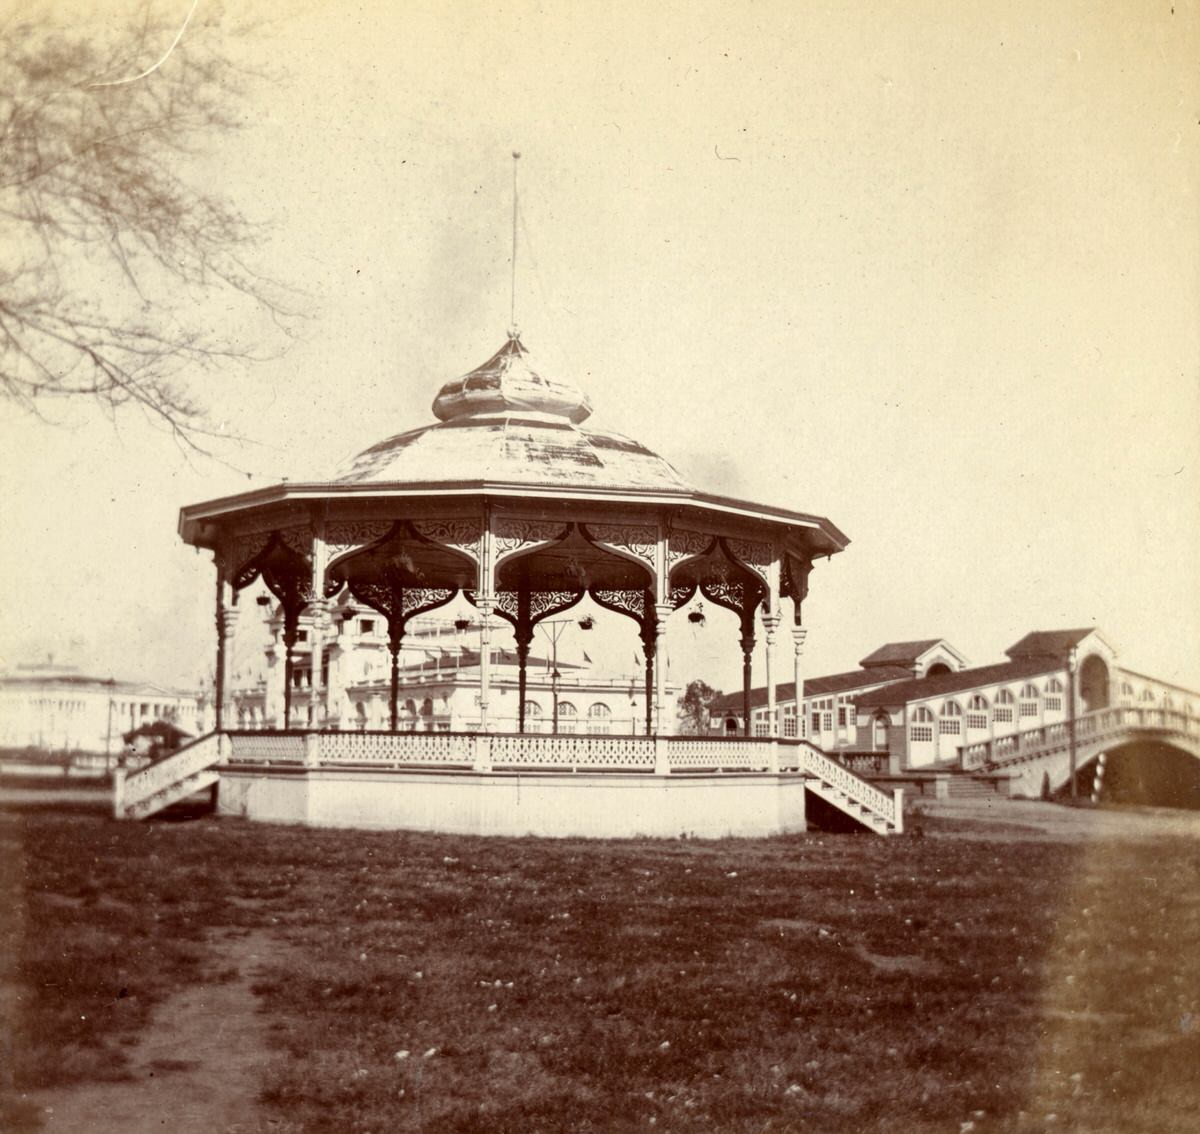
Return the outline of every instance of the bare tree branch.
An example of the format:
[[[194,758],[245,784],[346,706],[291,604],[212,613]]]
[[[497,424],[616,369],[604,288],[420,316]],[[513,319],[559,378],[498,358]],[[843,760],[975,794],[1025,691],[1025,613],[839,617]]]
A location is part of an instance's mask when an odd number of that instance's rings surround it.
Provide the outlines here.
[[[194,452],[206,452],[205,439],[214,436],[196,391],[203,371],[235,361],[262,358],[235,336],[225,339],[204,320],[201,305],[222,295],[270,321],[269,336],[289,336],[301,314],[299,295],[252,267],[252,254],[262,234],[222,193],[194,183],[197,157],[239,125],[236,109],[255,77],[224,51],[219,28],[192,22],[194,3],[182,25],[159,26],[147,15],[129,28],[122,48],[105,54],[85,32],[57,33],[29,23],[10,26],[0,47],[0,221],[5,257],[0,262],[0,397],[34,413],[49,399],[90,399],[110,414],[136,406]],[[132,79],[104,78],[138,71]]]

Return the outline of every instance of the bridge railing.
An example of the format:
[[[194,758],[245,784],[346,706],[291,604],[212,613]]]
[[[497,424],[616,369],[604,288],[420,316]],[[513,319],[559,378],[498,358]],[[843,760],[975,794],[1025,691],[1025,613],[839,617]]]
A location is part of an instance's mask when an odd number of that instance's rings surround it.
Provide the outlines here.
[[[1186,736],[1200,738],[1200,718],[1179,710],[1128,706],[1113,706],[1081,715],[1074,720],[1040,726],[1001,737],[960,746],[958,750],[958,766],[964,770],[992,769],[1010,763],[1070,747],[1073,729],[1076,744],[1098,740],[1133,731]]]

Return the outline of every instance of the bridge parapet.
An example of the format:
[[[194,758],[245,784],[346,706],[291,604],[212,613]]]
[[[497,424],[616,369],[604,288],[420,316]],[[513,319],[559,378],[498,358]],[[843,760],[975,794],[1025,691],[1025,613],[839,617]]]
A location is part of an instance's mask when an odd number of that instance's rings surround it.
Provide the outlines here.
[[[958,748],[958,766],[965,771],[992,770],[1005,765],[1041,757],[1069,748],[1072,742],[1072,731],[1077,748],[1088,748],[1117,739],[1185,737],[1200,742],[1200,718],[1179,710],[1158,707],[1150,708],[1115,706],[1083,714],[1073,722],[1062,722],[1025,730],[1005,737],[965,745]]]

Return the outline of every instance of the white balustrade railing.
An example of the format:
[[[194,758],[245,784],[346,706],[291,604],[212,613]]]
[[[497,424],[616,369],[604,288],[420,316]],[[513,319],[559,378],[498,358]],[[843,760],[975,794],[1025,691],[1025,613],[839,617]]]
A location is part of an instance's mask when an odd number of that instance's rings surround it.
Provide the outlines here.
[[[557,768],[568,769],[653,771],[655,764],[655,743],[654,738],[597,734],[574,735],[520,734],[493,734],[488,739],[492,768]]]
[[[771,743],[748,738],[696,737],[681,737],[666,738],[668,767],[672,770],[735,770],[760,771],[768,768],[771,760]]]
[[[220,733],[208,733],[162,759],[124,777],[116,794],[116,810],[126,813],[161,792],[217,763],[222,757]]]
[[[994,768],[1007,763],[1051,753],[1070,746],[1073,726],[1076,744],[1103,740],[1129,731],[1142,730],[1200,738],[1200,718],[1179,710],[1114,706],[1081,715],[1073,722],[1061,722],[1029,729],[989,741],[959,747],[960,766],[964,769]]]
[[[807,743],[796,745],[800,751],[802,768],[808,774],[814,776],[836,788],[852,800],[895,826],[897,830],[902,829],[902,809],[901,798],[897,793],[889,794],[875,787]]]
[[[303,734],[297,733],[255,731],[253,732],[230,732],[231,762],[236,763],[261,763],[265,764],[280,763],[303,763],[305,754],[305,739]]]
[[[474,759],[474,736],[445,732],[323,732],[310,735],[316,745],[315,760],[320,764],[415,765],[470,766]]]

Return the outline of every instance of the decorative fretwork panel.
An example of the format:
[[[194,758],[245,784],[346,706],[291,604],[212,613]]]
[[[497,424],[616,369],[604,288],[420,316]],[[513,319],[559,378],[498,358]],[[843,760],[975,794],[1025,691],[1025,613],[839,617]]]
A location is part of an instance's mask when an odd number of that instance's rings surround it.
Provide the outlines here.
[[[265,732],[241,733],[230,733],[231,759],[233,763],[297,764],[303,762],[305,752],[303,735]]]
[[[759,541],[729,538],[725,540],[726,547],[731,555],[742,565],[748,568],[756,574],[765,586],[768,582],[768,572],[773,559],[773,551],[769,543]]]
[[[270,540],[271,532],[251,532],[236,536],[229,544],[224,557],[232,577],[237,578],[243,571],[266,547]]]
[[[459,519],[429,520],[414,521],[413,526],[419,534],[430,541],[467,555],[478,565],[480,558],[480,549],[482,537],[482,527],[480,521],[472,519],[463,518]]]
[[[685,529],[672,530],[668,540],[667,555],[668,577],[677,564],[686,559],[701,555],[711,547],[714,541],[713,537],[697,532]]]
[[[319,759],[322,764],[386,766],[398,767],[413,765],[470,766],[473,758],[468,737],[451,733],[427,732],[333,732],[321,734],[319,740]]]
[[[328,562],[332,565],[336,560],[353,551],[359,550],[383,539],[392,530],[393,522],[376,520],[364,520],[360,521],[333,521],[326,525],[326,542]]]
[[[601,524],[588,524],[585,528],[588,536],[598,544],[623,552],[635,557],[648,565],[652,572],[655,568],[657,544],[657,530],[648,525]]]
[[[308,525],[297,525],[277,530],[280,542],[298,555],[311,562],[313,537],[312,528]]]
[[[514,768],[526,767],[555,768],[575,770],[590,769],[619,769],[650,772],[654,769],[654,739],[597,735],[499,734],[491,738],[491,756],[493,767]]]
[[[577,604],[582,598],[583,590],[573,591],[532,591],[529,597],[531,622],[536,622],[562,612]]]
[[[672,737],[667,740],[668,765],[673,770],[766,770],[769,765],[770,750],[768,745],[748,740],[728,740],[716,737],[710,738],[692,738]]]
[[[594,588],[589,592],[599,605],[617,613],[625,614],[641,624],[645,621],[648,611],[646,590],[642,589],[629,589],[613,590]]]
[[[781,575],[781,595],[799,603],[807,597],[809,586],[809,575],[812,569],[811,561],[801,559],[788,553],[783,559]]]
[[[513,554],[543,544],[555,542],[564,538],[570,530],[569,524],[539,520],[522,520],[507,518],[498,518],[494,525],[494,543],[497,562]]]

